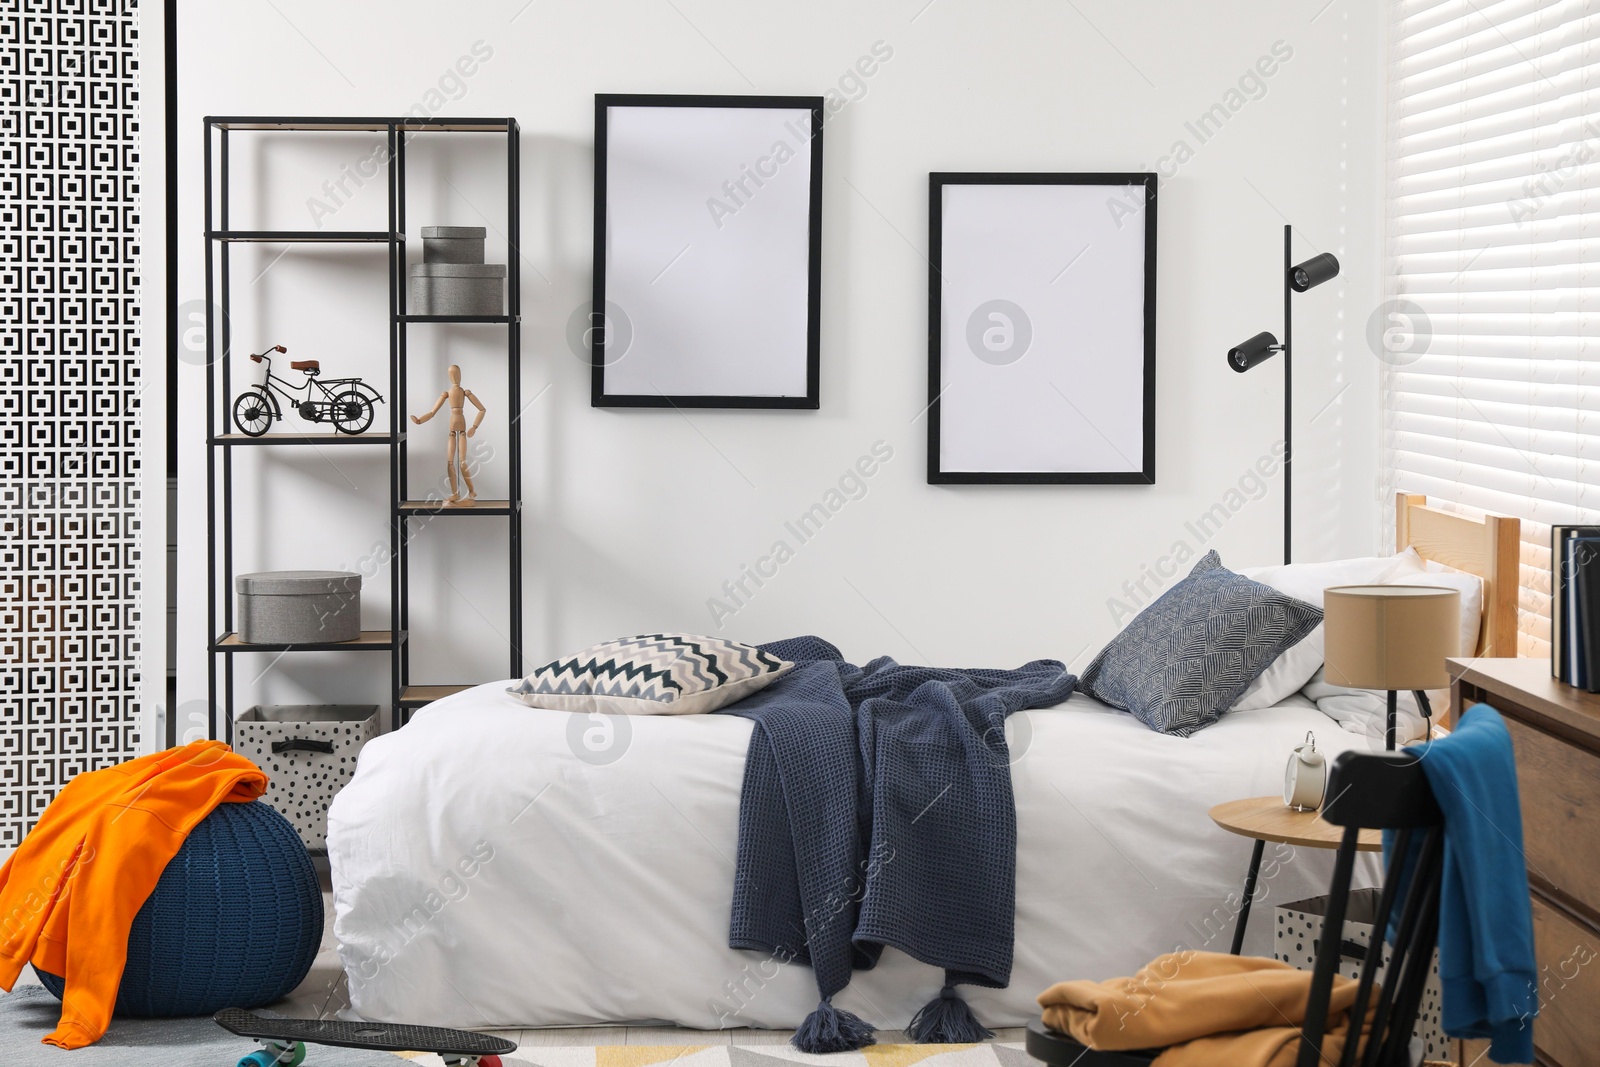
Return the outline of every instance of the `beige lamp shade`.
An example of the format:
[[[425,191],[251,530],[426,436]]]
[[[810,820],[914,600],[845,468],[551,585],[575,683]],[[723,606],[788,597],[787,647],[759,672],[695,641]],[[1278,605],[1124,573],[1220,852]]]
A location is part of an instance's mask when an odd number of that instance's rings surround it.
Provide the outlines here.
[[[1325,679],[1330,684],[1358,689],[1407,691],[1443,689],[1450,685],[1445,658],[1458,655],[1460,596],[1457,590],[1428,586],[1384,585],[1328,587],[1324,594]]]

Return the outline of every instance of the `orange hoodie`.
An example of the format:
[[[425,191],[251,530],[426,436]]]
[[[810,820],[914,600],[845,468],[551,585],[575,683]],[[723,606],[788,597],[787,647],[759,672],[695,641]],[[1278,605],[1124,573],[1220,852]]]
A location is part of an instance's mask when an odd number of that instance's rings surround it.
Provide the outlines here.
[[[74,777],[55,798],[0,872],[0,987],[10,992],[25,962],[66,978],[60,1023],[43,1041],[69,1050],[92,1044],[104,1034],[110,1022],[124,966],[132,920],[193,828],[221,802],[250,802],[264,793],[268,778],[259,768],[218,741],[202,741]]]

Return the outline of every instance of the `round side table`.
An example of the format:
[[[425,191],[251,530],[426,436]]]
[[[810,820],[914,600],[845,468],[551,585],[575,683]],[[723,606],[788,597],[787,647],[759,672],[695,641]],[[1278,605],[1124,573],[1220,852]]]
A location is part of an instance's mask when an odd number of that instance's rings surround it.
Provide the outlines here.
[[[1270,841],[1300,847],[1327,849],[1337,848],[1343,838],[1344,828],[1325,822],[1317,811],[1301,811],[1285,806],[1280,795],[1230,801],[1212,807],[1208,813],[1215,824],[1231,833],[1255,840],[1245,880],[1242,900],[1230,952],[1235,955],[1240,954],[1265,844]],[[1382,851],[1381,831],[1360,830],[1357,850],[1368,852]]]

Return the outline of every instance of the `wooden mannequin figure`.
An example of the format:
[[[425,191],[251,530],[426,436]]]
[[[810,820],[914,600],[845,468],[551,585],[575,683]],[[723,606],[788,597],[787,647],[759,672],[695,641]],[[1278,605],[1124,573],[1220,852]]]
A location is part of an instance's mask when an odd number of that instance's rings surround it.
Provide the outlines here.
[[[465,441],[474,435],[486,414],[486,408],[471,391],[461,387],[461,373],[458,365],[452,365],[447,369],[451,385],[440,396],[429,412],[421,416],[409,416],[413,424],[420,425],[430,420],[447,401],[450,407],[450,422],[447,446],[447,471],[451,494],[445,505],[452,507],[471,507],[475,505],[476,492],[471,479]],[[466,425],[464,415],[465,404],[470,401],[478,411],[470,429]],[[457,470],[467,493],[462,495],[458,489]]]

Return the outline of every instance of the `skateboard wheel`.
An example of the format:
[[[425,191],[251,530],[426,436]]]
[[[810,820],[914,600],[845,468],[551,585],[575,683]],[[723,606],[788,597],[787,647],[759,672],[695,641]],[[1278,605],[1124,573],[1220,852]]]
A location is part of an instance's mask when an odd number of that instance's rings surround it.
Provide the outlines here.
[[[478,1067],[502,1067],[502,1062],[500,1057],[495,1054],[489,1054],[480,1058],[478,1062]]]
[[[303,1042],[295,1042],[292,1047],[286,1046],[279,1049],[264,1048],[248,1055],[239,1061],[237,1067],[300,1067],[306,1057],[306,1050]]]

